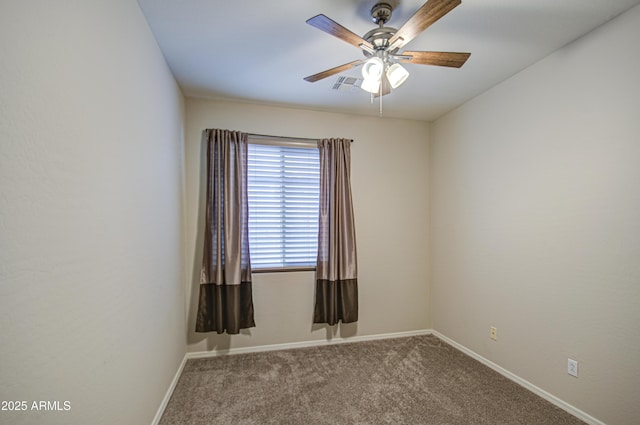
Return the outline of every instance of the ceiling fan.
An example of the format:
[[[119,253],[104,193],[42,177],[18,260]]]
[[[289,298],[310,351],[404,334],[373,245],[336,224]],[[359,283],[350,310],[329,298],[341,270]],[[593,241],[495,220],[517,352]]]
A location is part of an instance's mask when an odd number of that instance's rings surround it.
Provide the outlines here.
[[[410,74],[400,63],[443,66],[460,68],[469,57],[470,53],[423,51],[405,51],[400,53],[401,48],[434,23],[460,4],[462,0],[428,0],[399,30],[383,26],[391,19],[392,7],[389,3],[381,2],[374,5],[371,10],[372,20],[380,26],[368,32],[361,37],[321,13],[305,21],[310,25],[361,49],[366,59],[356,60],[321,72],[304,78],[307,82],[315,82],[341,72],[363,65],[362,71],[363,79],[361,88],[377,96],[384,96],[402,84]]]

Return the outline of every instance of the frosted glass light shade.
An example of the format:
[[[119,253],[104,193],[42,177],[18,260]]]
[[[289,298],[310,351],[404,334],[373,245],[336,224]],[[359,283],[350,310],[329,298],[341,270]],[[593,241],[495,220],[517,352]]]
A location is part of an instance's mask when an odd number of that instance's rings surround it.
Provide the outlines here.
[[[375,80],[380,80],[382,76],[384,69],[384,63],[379,57],[373,57],[367,60],[363,66],[362,71],[363,78],[366,80],[368,79]]]
[[[380,79],[366,78],[365,78],[361,84],[361,88],[366,91],[372,93],[377,93],[379,90],[381,82]]]
[[[387,77],[392,88],[396,88],[402,84],[406,80],[409,75],[408,71],[403,67],[397,63],[390,66],[387,71]]]

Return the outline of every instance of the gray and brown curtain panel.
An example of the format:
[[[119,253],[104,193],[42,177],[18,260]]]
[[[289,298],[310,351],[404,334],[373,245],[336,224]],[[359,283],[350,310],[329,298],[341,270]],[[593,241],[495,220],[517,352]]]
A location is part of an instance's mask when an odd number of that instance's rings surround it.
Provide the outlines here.
[[[206,179],[207,183],[206,196],[206,210],[203,258],[200,280],[200,289],[198,310],[196,322],[196,332],[210,332],[238,334],[240,330],[255,326],[252,296],[251,267],[249,253],[247,185],[247,161],[248,151],[247,134],[229,130],[209,129],[203,132],[203,140],[206,144]]]
[[[350,182],[350,139],[324,139],[317,142],[320,153],[320,195],[318,256],[316,270],[316,293],[314,313],[314,323],[326,323],[332,326],[340,321],[344,323],[356,322],[358,318],[357,260],[354,218]]]

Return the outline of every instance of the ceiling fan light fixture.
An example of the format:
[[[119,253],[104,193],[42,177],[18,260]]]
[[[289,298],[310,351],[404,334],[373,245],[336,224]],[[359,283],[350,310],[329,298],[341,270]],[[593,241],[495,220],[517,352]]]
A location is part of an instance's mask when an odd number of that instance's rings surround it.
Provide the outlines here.
[[[365,62],[362,69],[362,75],[365,80],[371,80],[379,82],[381,78],[384,71],[384,63],[380,58],[376,57],[372,57]]]
[[[409,73],[406,69],[399,64],[395,63],[389,67],[386,73],[390,84],[392,88],[396,88],[400,86],[408,77]]]

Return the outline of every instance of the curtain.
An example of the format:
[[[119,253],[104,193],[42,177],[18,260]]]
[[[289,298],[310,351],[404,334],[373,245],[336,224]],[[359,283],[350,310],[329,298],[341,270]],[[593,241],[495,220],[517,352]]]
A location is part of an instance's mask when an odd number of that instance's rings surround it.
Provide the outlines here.
[[[255,327],[252,297],[251,269],[249,253],[248,229],[247,174],[248,137],[246,133],[215,129],[208,129],[203,132],[203,138],[206,142],[207,182],[205,227],[203,257],[200,280],[200,289],[198,310],[196,324],[196,332],[210,332],[238,334],[240,329]]]
[[[320,153],[320,195],[318,256],[316,270],[316,294],[314,312],[314,323],[326,323],[332,326],[340,321],[344,323],[356,322],[358,318],[358,301],[356,247],[354,219],[350,183],[350,139],[324,139],[317,142]]]

